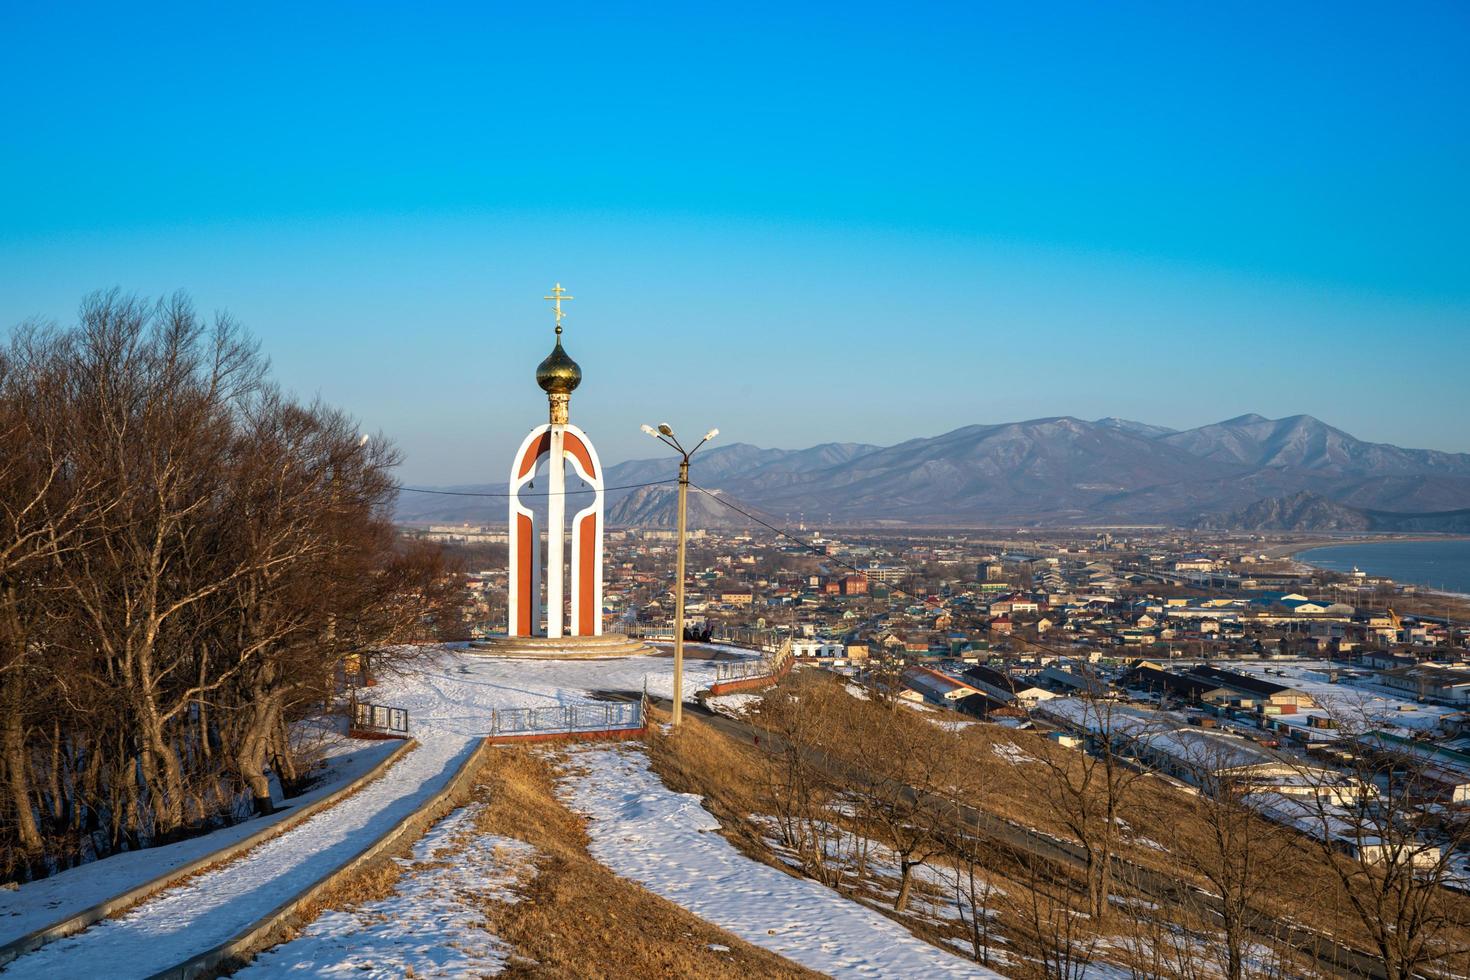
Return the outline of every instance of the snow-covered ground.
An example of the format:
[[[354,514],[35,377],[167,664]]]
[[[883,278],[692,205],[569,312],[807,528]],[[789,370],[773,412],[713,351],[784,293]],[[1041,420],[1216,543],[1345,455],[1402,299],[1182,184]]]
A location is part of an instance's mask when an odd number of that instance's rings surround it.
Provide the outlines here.
[[[896,900],[901,884],[901,871],[897,857],[886,845],[829,822],[820,821],[807,829],[815,832],[829,868],[847,876],[849,887],[861,888],[871,900],[881,901],[886,907]],[[976,914],[993,920],[997,914],[994,908],[977,909],[968,897],[964,872],[956,868],[937,864],[923,864],[912,868],[913,886],[905,916],[926,920],[934,925],[963,924]],[[783,863],[794,869],[803,869],[803,859],[797,852],[783,843],[780,822],[772,816],[752,815],[752,821],[761,828],[765,842]],[[1005,889],[986,880],[982,871],[977,872],[976,897],[983,905],[1004,895]],[[971,945],[967,940],[957,947],[968,954]],[[997,946],[1007,941],[992,935],[992,943]],[[1001,950],[991,949],[996,958],[1004,959],[1004,954]],[[833,809],[851,809],[844,805]]]
[[[991,748],[994,754],[1011,765],[1020,765],[1030,763],[1038,763],[1038,760],[1014,743],[997,741],[992,743]]]
[[[1459,709],[1439,705],[1423,704],[1385,687],[1362,681],[1330,682],[1321,661],[1277,661],[1221,664],[1231,669],[1303,691],[1311,696],[1320,707],[1277,718],[1282,722],[1306,726],[1306,717],[1334,715],[1356,728],[1362,721],[1404,734],[1437,729],[1445,717],[1459,713]]]
[[[7,978],[75,976],[148,976],[228,940],[297,892],[322,879],[405,818],[448,781],[474,747],[475,741],[462,735],[418,731],[419,747],[394,763],[386,773],[344,801],[263,844],[233,862],[163,892],[120,917],[101,922],[82,933],[57,941],[17,960],[6,969]]]
[[[590,747],[571,754],[572,763],[586,771],[565,776],[560,789],[570,806],[589,820],[590,853],[612,870],[743,939],[813,969],[838,977],[999,976],[969,961],[923,942],[893,920],[812,880],[795,877],[745,857],[717,832],[720,826],[696,796],[671,792],[649,768],[647,757],[639,747]]]
[[[950,732],[957,732],[980,723],[977,719],[966,717],[953,710],[941,710],[940,712],[926,716],[929,721],[937,727]]]
[[[10,967],[6,976],[94,975],[124,961],[132,974],[145,975],[218,945],[278,905],[286,898],[326,876],[403,819],[446,783],[490,726],[491,711],[500,708],[569,704],[586,701],[597,691],[649,692],[666,698],[672,695],[672,658],[649,656],[597,661],[555,661],[490,658],[448,649],[429,652],[421,663],[398,675],[385,676],[372,691],[372,701],[409,710],[411,733],[421,745],[357,794],[219,869],[161,893],[127,913],[23,957]],[[117,894],[249,834],[265,824],[251,820],[240,826],[169,846],[111,858],[0,895],[4,935],[15,938]],[[335,784],[359,774],[393,748],[393,743],[344,742]],[[685,699],[715,679],[716,661],[688,659],[685,665]]]
[[[323,744],[325,766],[316,784],[307,792],[286,802],[279,796],[279,786],[271,781],[276,802],[287,807],[269,816],[247,820],[233,826],[168,845],[115,855],[26,884],[13,891],[0,891],[0,943],[10,942],[34,931],[70,917],[267,828],[364,774],[401,743],[394,741],[364,741],[329,736]]]
[[[443,651],[399,676],[383,678],[373,694],[376,701],[408,709],[414,731],[427,729],[479,736],[488,734],[491,708],[534,707],[582,703],[598,691],[642,692],[646,688],[651,695],[671,699],[673,688],[673,661],[671,657],[643,656],[604,660],[553,661],[486,657],[462,650]],[[696,692],[715,683],[718,661],[685,659],[683,700],[694,704]]]
[[[349,976],[383,980],[412,976],[417,978],[483,976],[501,971],[511,950],[484,927],[483,902],[518,902],[517,885],[534,876],[534,848],[520,841],[474,830],[482,804],[461,808],[439,822],[414,848],[412,860],[398,860],[405,869],[391,896],[347,911],[330,911],[321,916],[297,938],[267,952],[233,976],[255,980],[280,977],[320,977]]]
[[[753,707],[761,702],[762,694],[753,692],[737,692],[707,698],[705,704],[711,711],[734,718],[742,718]]]

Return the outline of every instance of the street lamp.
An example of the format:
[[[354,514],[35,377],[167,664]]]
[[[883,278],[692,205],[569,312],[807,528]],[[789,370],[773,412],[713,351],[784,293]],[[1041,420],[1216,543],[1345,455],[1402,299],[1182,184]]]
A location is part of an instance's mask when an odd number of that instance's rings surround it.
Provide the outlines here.
[[[677,528],[676,597],[674,680],[672,726],[678,729],[682,720],[682,697],[686,532],[686,516],[689,463],[693,454],[706,443],[718,435],[718,429],[711,429],[692,449],[685,451],[668,423],[660,423],[656,428],[648,425],[641,426],[642,431],[673,449],[680,455]]]

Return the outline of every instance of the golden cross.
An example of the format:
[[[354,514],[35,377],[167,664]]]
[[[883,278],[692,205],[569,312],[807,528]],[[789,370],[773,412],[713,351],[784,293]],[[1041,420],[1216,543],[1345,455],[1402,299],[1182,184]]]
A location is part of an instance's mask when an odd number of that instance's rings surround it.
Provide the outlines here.
[[[542,298],[553,302],[556,325],[556,332],[559,336],[562,332],[561,322],[565,315],[561,305],[563,300],[570,301],[575,297],[566,294],[561,284],[557,282],[552,291],[552,295],[548,295]]]

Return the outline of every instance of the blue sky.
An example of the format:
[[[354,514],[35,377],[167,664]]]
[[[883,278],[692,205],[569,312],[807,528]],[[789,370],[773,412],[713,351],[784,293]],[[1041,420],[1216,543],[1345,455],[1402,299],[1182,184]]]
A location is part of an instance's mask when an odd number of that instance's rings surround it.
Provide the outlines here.
[[[152,296],[184,287],[204,309],[227,308],[261,337],[283,384],[345,407],[405,449],[404,480],[432,484],[501,480],[521,434],[545,415],[531,372],[551,343],[544,293],[558,279],[575,294],[566,341],[587,374],[571,410],[611,460],[652,454],[637,424],[665,419],[691,433],[718,424],[723,439],[793,447],[835,440],[886,443],[968,424],[1062,414],[1119,415],[1182,427],[1245,413],[1316,415],[1364,438],[1470,452],[1470,242],[1469,8],[1462,4],[1158,4],[526,5],[7,5],[0,14],[0,329],[34,316],[67,320],[86,291],[115,285]]]

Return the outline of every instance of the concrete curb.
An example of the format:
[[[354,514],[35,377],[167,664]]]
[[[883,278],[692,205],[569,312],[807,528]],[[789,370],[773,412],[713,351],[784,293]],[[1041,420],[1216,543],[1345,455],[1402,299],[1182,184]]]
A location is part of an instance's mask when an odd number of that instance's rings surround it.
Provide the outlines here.
[[[182,963],[153,975],[149,980],[175,980],[227,974],[246,965],[258,951],[280,942],[286,930],[298,924],[298,911],[345,877],[353,873],[381,854],[408,840],[422,836],[431,824],[458,806],[493,745],[488,739],[483,739],[445,786],[419,808],[347,862],[305,890],[293,896],[229,940]]]
[[[206,868],[232,859],[289,830],[318,813],[334,805],[378,777],[407,752],[417,746],[416,742],[408,741],[392,751],[365,773],[339,789],[256,833],[185,864],[94,906],[0,946],[0,967],[51,942],[79,932]]]

